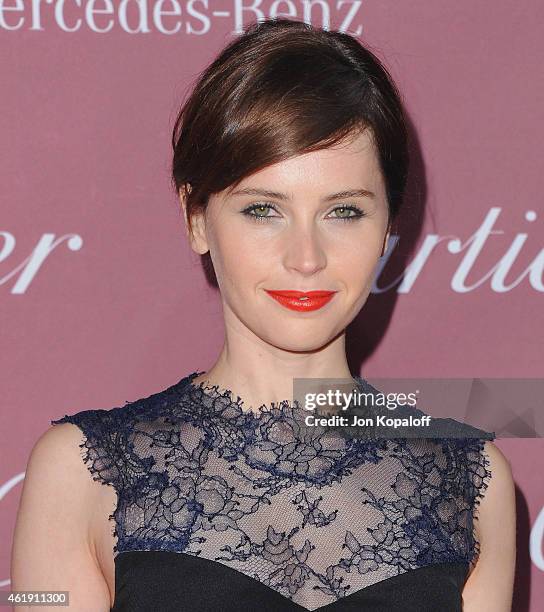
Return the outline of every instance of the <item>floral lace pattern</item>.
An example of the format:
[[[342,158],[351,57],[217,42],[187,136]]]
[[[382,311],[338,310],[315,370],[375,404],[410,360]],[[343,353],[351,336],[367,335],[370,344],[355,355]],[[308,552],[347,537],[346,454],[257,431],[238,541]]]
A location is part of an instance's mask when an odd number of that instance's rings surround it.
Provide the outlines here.
[[[474,564],[480,551],[474,532],[475,510],[491,477],[483,444],[495,435],[484,431],[478,438],[449,437],[376,439],[343,438],[322,427],[304,427],[300,408],[284,401],[252,412],[243,410],[230,391],[191,382],[200,372],[192,373],[168,389],[120,407],[82,411],[51,423],[73,423],[83,431],[83,458],[94,479],[115,487],[118,502],[113,514],[114,556],[131,550],[164,550],[200,556],[225,564],[261,582],[311,611],[391,576],[432,564],[448,562]],[[376,390],[360,377],[354,379],[365,391]]]

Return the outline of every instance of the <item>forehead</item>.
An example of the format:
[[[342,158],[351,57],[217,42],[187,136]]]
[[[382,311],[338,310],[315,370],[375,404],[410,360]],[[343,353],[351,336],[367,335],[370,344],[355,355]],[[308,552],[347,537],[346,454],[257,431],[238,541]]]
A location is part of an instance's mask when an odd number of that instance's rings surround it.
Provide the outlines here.
[[[310,188],[330,190],[332,182],[344,188],[370,187],[371,183],[376,189],[379,178],[379,167],[371,132],[366,129],[364,132],[353,135],[331,147],[294,156],[286,160],[278,162],[260,170],[242,180],[237,187],[257,186],[266,187],[281,185],[284,189]]]

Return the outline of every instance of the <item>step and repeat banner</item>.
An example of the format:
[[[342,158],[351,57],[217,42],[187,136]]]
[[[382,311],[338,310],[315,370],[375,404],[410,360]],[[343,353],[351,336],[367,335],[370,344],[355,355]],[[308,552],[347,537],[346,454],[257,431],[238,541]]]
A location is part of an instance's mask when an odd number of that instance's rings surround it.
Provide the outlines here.
[[[12,535],[29,452],[53,419],[88,408],[111,408],[164,389],[192,371],[208,369],[223,344],[223,320],[219,294],[206,278],[200,259],[189,247],[178,201],[170,183],[171,133],[178,108],[202,69],[249,23],[269,17],[286,17],[355,35],[383,60],[398,85],[408,112],[411,147],[411,168],[407,198],[410,209],[381,264],[369,300],[348,331],[348,348],[353,367],[366,377],[542,379],[544,372],[544,228],[542,159],[544,90],[542,75],[544,3],[534,0],[519,4],[501,1],[387,0],[0,0],[0,108],[1,162],[0,268],[1,334],[0,587],[9,590]],[[510,460],[516,484],[518,549],[514,610],[537,612],[544,604],[544,443],[525,417],[526,429],[515,427],[516,435],[499,435],[496,444]]]

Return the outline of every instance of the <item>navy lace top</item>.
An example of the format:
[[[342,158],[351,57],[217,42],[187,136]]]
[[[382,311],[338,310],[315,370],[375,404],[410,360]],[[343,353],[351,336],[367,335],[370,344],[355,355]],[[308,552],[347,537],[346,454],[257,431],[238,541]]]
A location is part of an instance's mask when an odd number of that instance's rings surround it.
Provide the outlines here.
[[[112,612],[175,611],[250,611],[291,612],[309,610],[332,611],[461,611],[463,585],[480,551],[474,531],[475,509],[491,476],[484,444],[496,435],[444,418],[439,436],[420,438],[343,437],[321,427],[302,427],[302,408],[286,401],[247,412],[229,390],[191,381],[202,372],[193,372],[165,390],[116,408],[85,410],[51,422],[76,424],[82,431],[82,457],[94,479],[114,488],[118,496],[115,510],[110,517],[114,534],[115,598]],[[364,391],[377,390],[361,377],[353,378]]]

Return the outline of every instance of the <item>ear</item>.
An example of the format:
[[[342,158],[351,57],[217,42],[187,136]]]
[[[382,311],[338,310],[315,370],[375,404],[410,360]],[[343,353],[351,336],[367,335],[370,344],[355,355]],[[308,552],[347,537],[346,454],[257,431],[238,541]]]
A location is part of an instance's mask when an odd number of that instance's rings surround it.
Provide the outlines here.
[[[206,222],[204,210],[198,210],[191,215],[191,225],[189,222],[187,214],[186,197],[191,191],[192,187],[188,182],[185,190],[184,185],[179,189],[178,194],[185,221],[186,230],[186,234],[192,249],[199,254],[205,254],[209,249],[206,234]]]
[[[388,249],[389,241],[391,230],[391,225],[389,222],[388,226],[382,245],[382,251],[380,257],[382,257],[387,250]]]

